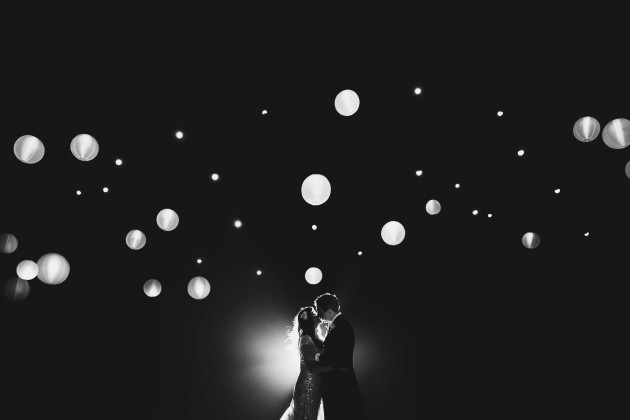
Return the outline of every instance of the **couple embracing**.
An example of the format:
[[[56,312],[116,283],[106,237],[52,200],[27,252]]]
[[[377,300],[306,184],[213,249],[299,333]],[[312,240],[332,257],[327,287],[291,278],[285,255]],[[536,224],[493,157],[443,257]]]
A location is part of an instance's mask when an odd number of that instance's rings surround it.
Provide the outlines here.
[[[300,372],[293,391],[293,397],[290,405],[280,420],[352,420],[365,420],[366,418],[361,395],[353,365],[353,354],[355,337],[353,328],[341,312],[338,298],[334,294],[326,293],[315,299],[314,306],[302,307],[295,317],[290,337],[299,350],[300,362]],[[327,333],[323,342],[316,332],[320,323],[328,324]]]

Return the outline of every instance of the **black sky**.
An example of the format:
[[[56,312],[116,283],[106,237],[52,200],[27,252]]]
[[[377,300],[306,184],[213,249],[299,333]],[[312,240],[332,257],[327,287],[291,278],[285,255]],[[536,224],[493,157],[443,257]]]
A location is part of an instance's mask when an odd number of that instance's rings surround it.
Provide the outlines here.
[[[613,353],[626,265],[630,182],[624,173],[630,151],[609,149],[601,139],[581,144],[572,135],[573,123],[587,115],[604,125],[616,118],[630,118],[627,83],[617,37],[602,31],[586,31],[570,18],[556,22],[520,22],[509,33],[509,19],[409,31],[372,41],[374,34],[340,39],[295,33],[266,37],[264,30],[187,28],[185,24],[117,25],[115,20],[58,33],[54,28],[26,31],[8,41],[4,54],[0,170],[2,185],[0,231],[15,234],[20,245],[14,254],[0,256],[0,281],[12,278],[18,262],[57,251],[72,265],[68,281],[53,287],[33,279],[30,296],[22,302],[1,301],[4,398],[9,417],[238,419],[279,418],[290,399],[290,388],[279,398],[260,382],[244,382],[238,372],[253,363],[237,351],[240,335],[281,334],[297,310],[325,291],[336,293],[355,329],[363,363],[355,362],[369,418],[446,418],[483,412],[486,418],[514,418],[523,413],[581,412],[601,404],[598,394],[609,381],[600,355]],[[299,194],[302,181],[311,173],[322,173],[332,182],[332,198],[322,206],[310,207]],[[18,162],[12,151],[14,140],[27,133],[39,137],[47,147],[44,159],[34,166]],[[93,135],[101,148],[94,162],[80,162],[70,154],[69,143],[80,132]],[[360,95],[360,109],[353,117],[343,118],[333,109],[335,95],[346,88]],[[380,237],[380,228],[389,220],[401,221],[407,232],[402,244],[390,248]],[[186,282],[196,275],[207,277],[213,287],[207,299],[196,302],[186,294]],[[181,219],[178,229],[163,233],[154,221],[162,208],[176,209]],[[124,236],[134,228],[147,233],[147,247],[134,252],[125,245]],[[142,294],[142,284],[151,277],[162,281],[163,293],[153,300]],[[304,271],[313,265],[323,270],[323,281],[315,287],[304,282]],[[524,232],[538,232],[542,245],[530,251],[520,243]],[[441,214],[429,216],[424,207],[431,198],[443,204]],[[244,222],[239,231],[232,224],[237,218]],[[220,182],[209,181],[215,171]]]

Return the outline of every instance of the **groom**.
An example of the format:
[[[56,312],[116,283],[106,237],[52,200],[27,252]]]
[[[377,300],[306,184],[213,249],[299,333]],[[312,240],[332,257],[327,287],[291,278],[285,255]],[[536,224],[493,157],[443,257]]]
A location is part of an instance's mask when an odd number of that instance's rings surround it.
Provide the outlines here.
[[[366,419],[361,395],[353,365],[353,354],[355,338],[353,329],[340,311],[340,305],[336,295],[325,293],[315,299],[314,306],[321,320],[328,323],[328,333],[324,342],[325,351],[315,356],[320,366],[326,366],[334,368],[347,368],[342,371],[336,370],[322,373],[322,398],[324,402],[324,416],[326,420],[362,420]]]

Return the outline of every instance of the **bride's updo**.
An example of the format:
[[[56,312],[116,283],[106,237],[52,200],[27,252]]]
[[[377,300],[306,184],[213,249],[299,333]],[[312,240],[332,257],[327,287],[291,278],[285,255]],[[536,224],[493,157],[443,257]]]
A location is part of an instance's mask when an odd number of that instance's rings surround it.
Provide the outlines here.
[[[293,350],[297,350],[299,345],[299,339],[301,335],[309,335],[318,347],[322,344],[321,339],[316,332],[315,327],[315,323],[317,315],[314,308],[310,306],[302,307],[295,316],[293,320],[293,325],[287,332],[288,337],[287,340],[289,343],[287,348]]]

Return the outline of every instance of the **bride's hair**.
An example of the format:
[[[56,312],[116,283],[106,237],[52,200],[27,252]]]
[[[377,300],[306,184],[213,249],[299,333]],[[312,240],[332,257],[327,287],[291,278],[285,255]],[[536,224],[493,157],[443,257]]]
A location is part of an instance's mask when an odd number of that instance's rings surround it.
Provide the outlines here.
[[[322,342],[322,339],[316,331],[313,319],[316,315],[315,309],[310,306],[302,307],[295,316],[293,320],[293,326],[288,328],[286,341],[288,342],[287,349],[292,350],[298,350],[299,342],[300,335],[309,335],[314,341],[317,346],[321,346]]]

